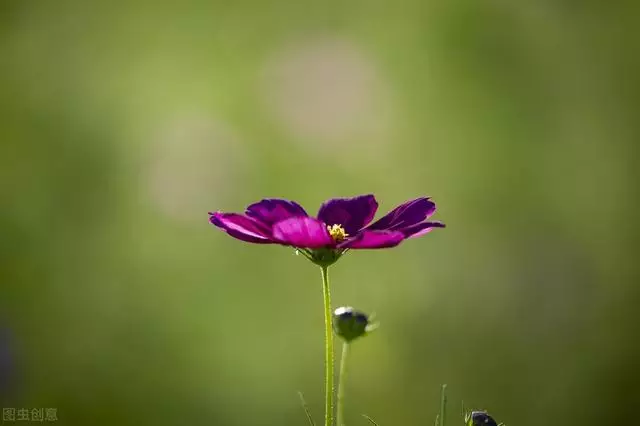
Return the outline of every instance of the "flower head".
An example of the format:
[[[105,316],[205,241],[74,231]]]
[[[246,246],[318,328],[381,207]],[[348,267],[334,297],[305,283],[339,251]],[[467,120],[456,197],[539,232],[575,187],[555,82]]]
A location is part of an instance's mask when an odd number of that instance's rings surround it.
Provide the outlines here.
[[[295,247],[319,264],[331,264],[347,249],[372,249],[394,247],[406,239],[421,236],[435,228],[445,226],[439,221],[426,221],[436,210],[435,204],[427,197],[418,198],[402,204],[372,224],[378,205],[374,196],[369,194],[350,198],[341,198],[331,199],[322,204],[316,217],[309,216],[305,210],[297,203],[282,199],[264,199],[247,207],[245,214],[214,212],[210,212],[210,222],[223,230],[233,237],[248,242],[262,244],[277,244]]]

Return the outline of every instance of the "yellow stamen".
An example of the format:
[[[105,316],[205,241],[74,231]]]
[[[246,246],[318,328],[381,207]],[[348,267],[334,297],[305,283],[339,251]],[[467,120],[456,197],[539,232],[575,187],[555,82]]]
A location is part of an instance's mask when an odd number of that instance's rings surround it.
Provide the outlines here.
[[[335,224],[331,226],[327,225],[328,232],[335,242],[340,242],[346,239],[349,235],[350,234],[347,234],[342,226],[337,224]]]

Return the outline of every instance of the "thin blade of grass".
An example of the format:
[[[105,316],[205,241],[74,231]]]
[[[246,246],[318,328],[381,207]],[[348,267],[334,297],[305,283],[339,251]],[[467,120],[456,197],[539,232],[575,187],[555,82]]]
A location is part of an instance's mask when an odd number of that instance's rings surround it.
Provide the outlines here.
[[[469,426],[471,417],[471,412],[469,411],[468,413],[467,410],[465,408],[464,401],[462,401],[462,417],[464,420],[464,422],[465,426]]]
[[[365,414],[362,414],[362,416],[366,419],[372,424],[375,426],[379,426],[372,418]]]
[[[310,410],[302,392],[298,392],[301,402],[302,406],[305,412],[310,426],[316,426],[311,414]]]
[[[439,416],[440,420],[440,426],[445,426],[446,424],[446,403],[447,405],[446,391],[447,385],[443,383],[441,391],[441,397],[440,412]]]

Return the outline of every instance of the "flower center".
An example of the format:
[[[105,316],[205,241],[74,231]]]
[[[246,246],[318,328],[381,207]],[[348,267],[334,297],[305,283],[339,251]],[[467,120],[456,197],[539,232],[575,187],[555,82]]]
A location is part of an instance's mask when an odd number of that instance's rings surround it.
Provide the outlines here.
[[[344,240],[349,236],[341,225],[337,224],[335,224],[331,226],[327,225],[327,228],[330,235],[335,242],[340,242]]]

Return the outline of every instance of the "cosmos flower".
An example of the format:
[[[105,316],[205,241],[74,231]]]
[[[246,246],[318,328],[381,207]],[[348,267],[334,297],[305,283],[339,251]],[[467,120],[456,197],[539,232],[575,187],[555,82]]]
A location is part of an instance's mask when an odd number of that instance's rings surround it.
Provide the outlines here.
[[[339,198],[331,199],[322,204],[316,217],[309,216],[303,208],[295,202],[282,199],[265,199],[247,207],[245,214],[216,212],[210,214],[210,222],[223,230],[233,237],[243,241],[262,244],[277,244],[294,247],[307,255],[311,255],[316,263],[333,263],[346,249],[373,249],[394,247],[406,239],[421,236],[438,227],[445,227],[441,222],[425,221],[437,210],[435,205],[427,196],[405,202],[375,222],[371,223],[379,206],[374,196],[369,194],[348,198]]]

